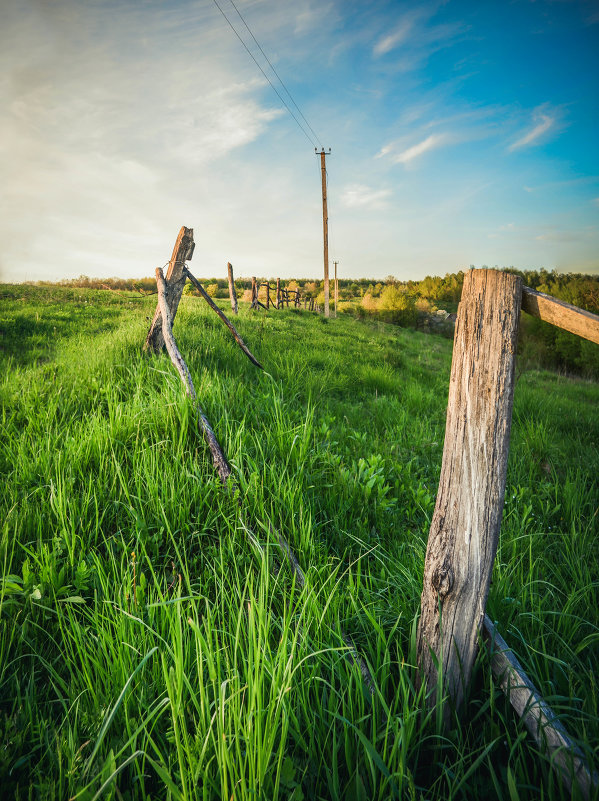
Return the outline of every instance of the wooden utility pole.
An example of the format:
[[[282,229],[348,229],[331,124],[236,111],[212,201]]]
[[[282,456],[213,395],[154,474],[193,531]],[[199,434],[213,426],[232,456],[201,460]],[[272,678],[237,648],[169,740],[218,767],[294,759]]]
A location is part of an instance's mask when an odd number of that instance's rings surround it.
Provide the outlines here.
[[[321,165],[322,196],[323,208],[323,230],[324,252],[324,311],[325,317],[329,318],[329,270],[328,247],[328,222],[327,199],[326,164],[325,159],[331,152],[330,147],[327,154],[323,148],[320,153]]]
[[[442,693],[448,692],[455,706],[459,708],[469,681],[485,610],[503,508],[513,402],[516,350],[522,291],[522,278],[503,272],[482,269],[469,271],[465,277],[456,325],[449,391],[444,449],[438,493],[428,539],[418,633],[418,660],[422,679],[430,692],[429,703],[434,706],[440,684]],[[450,719],[447,705],[444,711],[445,723]]]
[[[231,305],[232,312],[236,315],[238,314],[238,304],[235,289],[233,275],[233,269],[230,261],[227,265],[228,273],[228,278],[229,290]]]
[[[334,261],[334,317],[337,318],[338,296],[338,290],[337,269],[338,261]]]

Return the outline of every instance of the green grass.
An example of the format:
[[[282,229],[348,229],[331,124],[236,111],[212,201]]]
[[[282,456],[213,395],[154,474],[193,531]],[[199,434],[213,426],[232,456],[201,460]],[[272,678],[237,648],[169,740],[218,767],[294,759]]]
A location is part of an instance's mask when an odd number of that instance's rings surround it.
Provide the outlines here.
[[[137,300],[111,291],[3,286],[0,397],[3,429],[0,561],[0,778],[5,797],[63,799],[327,799],[568,798],[492,680],[484,651],[478,657],[464,715],[442,736],[415,685],[414,640],[427,535],[440,471],[452,342],[391,326],[293,311],[240,313],[239,332],[268,371],[262,375],[240,352],[221,323],[197,298],[183,298],[174,331],[192,374],[199,398],[232,464],[243,496],[242,514],[267,547],[262,555],[248,541],[236,503],[218,482],[177,375],[166,355],[149,358],[140,352],[156,297]],[[598,763],[599,563],[599,385],[529,371],[518,377],[504,519],[488,609],[531,676],[592,762]],[[286,566],[273,575],[276,548],[269,527],[282,531],[299,557],[308,581],[300,592]],[[372,670],[377,692],[370,697],[340,635],[341,628],[349,633]]]

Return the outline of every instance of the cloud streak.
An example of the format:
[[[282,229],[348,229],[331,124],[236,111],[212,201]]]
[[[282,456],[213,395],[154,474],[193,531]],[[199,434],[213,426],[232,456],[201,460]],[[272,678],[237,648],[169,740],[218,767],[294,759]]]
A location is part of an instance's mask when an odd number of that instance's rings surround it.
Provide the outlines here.
[[[393,50],[406,41],[414,26],[415,21],[413,17],[406,17],[400,23],[393,32],[382,37],[377,41],[373,48],[373,55],[377,57],[384,55]]]
[[[384,205],[391,195],[391,189],[385,189],[377,190],[362,184],[349,184],[343,191],[341,197],[341,201],[344,206],[348,208],[361,208],[365,207],[380,208]]]
[[[393,157],[393,163],[407,164],[427,152],[437,148],[446,143],[446,136],[442,134],[432,134],[425,139],[417,144],[410,147]]]
[[[540,142],[549,131],[556,129],[557,119],[557,115],[548,111],[544,105],[534,112],[533,119],[536,123],[533,128],[528,131],[509,146],[508,150],[512,152],[519,149],[540,144]]]

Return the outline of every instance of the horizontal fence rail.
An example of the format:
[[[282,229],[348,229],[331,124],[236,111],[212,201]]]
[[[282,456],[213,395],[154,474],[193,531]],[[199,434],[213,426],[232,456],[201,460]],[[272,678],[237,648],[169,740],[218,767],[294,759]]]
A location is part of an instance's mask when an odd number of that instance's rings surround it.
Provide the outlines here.
[[[593,342],[599,345],[599,316],[543,293],[534,290],[528,287],[522,287],[522,310],[529,314],[549,323]]]

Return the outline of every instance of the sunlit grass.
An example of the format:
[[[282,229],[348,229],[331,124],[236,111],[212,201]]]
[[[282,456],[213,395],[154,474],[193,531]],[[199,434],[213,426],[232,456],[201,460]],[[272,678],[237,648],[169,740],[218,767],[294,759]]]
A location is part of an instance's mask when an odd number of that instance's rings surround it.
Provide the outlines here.
[[[483,652],[479,657],[465,712],[442,737],[415,684],[414,643],[424,555],[441,462],[451,350],[449,341],[381,324],[324,318],[289,310],[268,314],[242,311],[236,324],[268,373],[258,372],[235,346],[223,325],[196,298],[183,298],[174,331],[189,366],[202,404],[231,462],[243,497],[242,512],[215,477],[192,411],[167,356],[147,358],[140,351],[155,299],[115,301],[113,293],[78,290],[94,311],[89,317],[72,309],[82,299],[30,287],[26,301],[2,301],[7,336],[21,338],[14,303],[31,324],[51,306],[56,333],[8,343],[1,380],[3,469],[0,613],[0,773],[4,793],[17,798],[283,798],[566,798],[564,791],[493,684]],[[599,717],[596,668],[599,658],[598,550],[599,386],[544,373],[524,373],[518,378],[504,522],[488,608],[503,634],[592,761],[599,746]],[[284,532],[308,577],[301,591],[284,564],[279,571],[269,527]],[[372,671],[376,692],[370,697],[340,635],[342,629],[350,635]],[[263,556],[250,547],[242,522],[248,521],[267,548]]]

